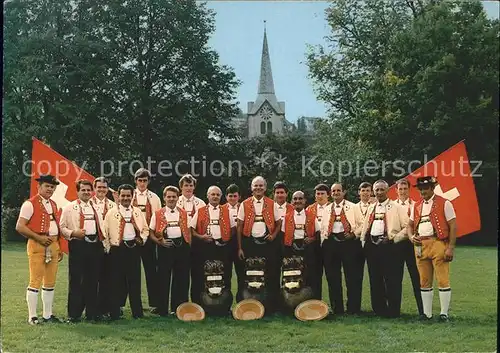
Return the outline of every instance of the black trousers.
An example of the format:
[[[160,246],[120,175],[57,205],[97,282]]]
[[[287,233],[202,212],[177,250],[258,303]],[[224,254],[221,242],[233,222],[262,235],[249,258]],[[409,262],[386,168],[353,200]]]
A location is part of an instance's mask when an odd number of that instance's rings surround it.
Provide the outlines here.
[[[111,259],[112,279],[112,288],[111,293],[112,297],[110,315],[112,319],[117,319],[120,315],[120,307],[123,303],[123,283],[126,283],[126,295],[128,296],[133,318],[143,317],[143,309],[141,297],[141,246],[137,245],[131,248],[127,247],[123,241],[119,246],[112,246],[110,252]]]
[[[279,311],[282,305],[281,301],[280,290],[281,264],[282,262],[282,236],[279,234],[273,241],[262,244],[257,244],[252,237],[242,237],[242,246],[245,258],[254,257],[264,257],[266,260],[266,265],[265,276],[269,299],[266,308],[266,314],[271,314],[277,311]]]
[[[201,301],[200,294],[202,290],[203,277],[201,253],[201,249],[203,246],[203,241],[193,236],[191,241],[190,258],[190,276],[191,280],[190,285],[190,295],[191,301],[200,305]]]
[[[387,317],[398,317],[400,313],[402,290],[403,266],[402,257],[397,253],[398,249],[396,245],[392,242],[383,244],[374,245],[369,238],[364,247],[368,266],[370,282],[370,289],[372,309],[377,315]]]
[[[159,288],[158,277],[158,268],[157,249],[157,245],[152,241],[148,239],[145,243],[140,249],[142,262],[144,268],[148,298],[148,302],[150,307],[157,307],[158,305]]]
[[[345,311],[343,298],[342,279],[342,269],[343,269],[347,290],[347,312],[353,314],[361,312],[361,300],[364,265],[364,256],[362,250],[360,239],[353,239],[342,241],[337,241],[332,235],[328,238],[322,243],[323,257],[323,261],[328,285],[330,304],[334,313],[341,314]]]
[[[318,235],[315,242],[311,245],[314,247],[314,253],[313,257],[315,261],[315,265],[314,269],[315,273],[314,278],[317,279],[313,285],[311,286],[314,294],[314,299],[321,300],[322,298],[323,269],[324,269],[321,241],[320,236]]]
[[[232,249],[231,250],[231,260],[232,262],[231,267],[234,263],[234,269],[236,274],[237,282],[236,298],[236,302],[243,300],[242,296],[242,292],[245,284],[245,272],[244,270],[245,266],[244,261],[239,259],[238,254],[238,244],[236,232],[236,228],[232,232],[231,245]]]
[[[101,264],[100,269],[98,284],[98,301],[99,311],[100,315],[110,314],[111,300],[111,255],[104,253]]]
[[[100,313],[98,309],[98,283],[99,275],[102,259],[104,252],[102,242],[90,243],[83,240],[74,239],[69,242],[69,280],[68,303],[68,316],[75,319],[81,318],[84,308],[87,319],[94,320]]]
[[[304,275],[305,286],[309,286],[313,291],[316,300],[318,293],[314,292],[318,287],[318,282],[322,279],[318,275],[316,253],[316,242],[312,242],[314,243],[304,245],[304,250],[298,250],[291,246],[283,245],[283,258],[294,256],[299,256],[303,257],[305,266],[305,277]]]
[[[224,284],[227,289],[231,292],[232,262],[232,244],[230,240],[226,245],[222,246],[218,246],[215,242],[207,243],[200,244],[201,271],[202,275],[201,279],[202,279],[200,295],[204,288],[204,281],[205,277],[204,273],[204,265],[207,260],[219,260],[223,262],[224,268]]]
[[[179,247],[168,247],[158,246],[158,272],[160,281],[159,292],[159,303],[158,308],[160,315],[167,315],[171,312],[175,312],[178,306],[183,303],[188,301],[190,268],[190,246],[184,240]]]
[[[410,276],[411,281],[416,302],[417,308],[419,315],[423,315],[423,307],[421,294],[420,287],[420,278],[416,262],[415,254],[414,249],[414,245],[408,240],[404,240],[396,244],[397,252],[403,258],[403,262],[406,263],[407,270]]]

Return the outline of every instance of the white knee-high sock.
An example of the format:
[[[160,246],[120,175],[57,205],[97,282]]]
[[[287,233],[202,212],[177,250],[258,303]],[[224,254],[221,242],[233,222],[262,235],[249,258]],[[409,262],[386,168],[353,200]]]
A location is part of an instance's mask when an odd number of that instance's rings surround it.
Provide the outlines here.
[[[38,293],[38,289],[31,288],[27,287],[26,297],[28,308],[28,320],[29,320],[33,317],[37,317],[37,311]]]
[[[429,318],[433,317],[432,316],[432,311],[433,293],[433,289],[431,288],[421,288],[421,294],[424,314]]]
[[[43,318],[48,319],[52,316],[53,312],[52,312],[54,293],[54,288],[42,288],[42,293],[43,313]]]
[[[450,307],[451,295],[451,288],[439,288],[439,294],[441,310],[441,314],[448,315],[449,305]]]

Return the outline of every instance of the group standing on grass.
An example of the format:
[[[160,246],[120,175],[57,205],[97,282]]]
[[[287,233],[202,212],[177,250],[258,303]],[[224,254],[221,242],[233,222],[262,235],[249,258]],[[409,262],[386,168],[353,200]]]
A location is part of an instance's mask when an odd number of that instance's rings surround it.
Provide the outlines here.
[[[441,306],[440,321],[447,321],[451,294],[449,278],[449,264],[453,259],[456,236],[455,213],[451,202],[433,193],[438,180],[431,176],[417,178],[416,186],[423,197],[417,201],[409,199],[409,182],[403,179],[397,182],[398,200],[390,200],[387,196],[389,185],[383,180],[378,180],[372,185],[365,181],[358,187],[360,202],[353,203],[345,199],[346,190],[342,183],[335,183],[330,187],[322,183],[315,187],[315,202],[307,207],[304,193],[299,190],[292,194],[291,203],[287,202],[289,190],[284,182],[276,182],[273,187],[274,200],[265,196],[267,184],[263,177],[255,177],[251,183],[252,196],[241,202],[238,187],[234,184],[228,186],[224,195],[218,186],[208,187],[207,203],[194,195],[197,180],[188,173],[179,180],[179,188],[171,185],[165,187],[162,194],[164,205],[156,194],[147,188],[152,174],[142,167],[135,174],[135,187],[128,184],[121,185],[115,194],[115,201],[108,199],[108,182],[104,177],[76,182],[78,198],[65,206],[59,220],[57,204],[50,198],[59,182],[53,175],[43,175],[38,178],[38,194],[23,203],[16,227],[17,231],[26,238],[30,277],[26,295],[28,307],[28,322],[33,325],[43,322],[63,322],[52,313],[58,263],[62,257],[58,240],[63,236],[69,243],[69,290],[67,304],[67,323],[81,322],[84,309],[86,321],[120,320],[128,296],[133,318],[142,318],[144,312],[141,295],[141,262],[145,273],[149,309],[152,314],[163,316],[171,315],[183,303],[191,301],[200,305],[211,313],[210,308],[221,308],[232,303],[234,290],[237,303],[246,298],[249,290],[265,286],[266,315],[283,311],[287,303],[281,292],[284,287],[291,288],[301,281],[311,289],[311,298],[322,300],[322,277],[324,272],[327,280],[331,314],[361,314],[361,295],[365,261],[368,267],[372,310],[378,316],[394,318],[400,316],[404,267],[405,263],[410,275],[419,315],[422,320],[432,319],[433,279],[436,275]],[[304,265],[305,272],[284,271],[297,258]],[[40,288],[43,306],[42,318],[38,319],[37,304]],[[286,282],[284,275],[299,274],[299,282]],[[342,272],[347,286],[347,302],[344,306]],[[237,288],[231,288],[233,265],[237,279]],[[225,308],[217,314],[227,315]],[[220,204],[224,196],[227,203]]]

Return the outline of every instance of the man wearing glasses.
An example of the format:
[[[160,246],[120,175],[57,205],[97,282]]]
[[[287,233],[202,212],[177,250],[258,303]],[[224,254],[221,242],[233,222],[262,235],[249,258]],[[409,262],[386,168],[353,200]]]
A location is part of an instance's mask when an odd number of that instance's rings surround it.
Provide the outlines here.
[[[420,285],[425,319],[432,319],[433,283],[433,275],[435,274],[438,284],[441,310],[439,320],[445,322],[449,321],[448,313],[451,297],[451,290],[449,276],[449,264],[453,260],[456,237],[456,215],[451,202],[435,194],[434,191],[437,181],[433,176],[419,177],[416,184],[423,198],[417,202],[411,210],[410,218],[408,226],[408,236],[415,246],[415,251],[420,278]]]

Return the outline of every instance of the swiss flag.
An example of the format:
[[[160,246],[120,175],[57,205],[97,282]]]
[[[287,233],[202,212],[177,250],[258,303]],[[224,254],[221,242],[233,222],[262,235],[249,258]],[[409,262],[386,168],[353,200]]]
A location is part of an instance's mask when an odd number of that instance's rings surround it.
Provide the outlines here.
[[[37,139],[33,137],[32,154],[32,170],[31,177],[30,198],[37,194],[37,187],[38,183],[35,179],[42,174],[49,174],[53,175],[58,179],[60,183],[57,187],[51,199],[55,201],[60,210],[59,216],[62,208],[72,201],[77,200],[77,194],[75,182],[79,179],[86,179],[93,182],[95,178],[84,170],[58,153],[48,146]],[[68,254],[69,250],[67,241],[61,237],[59,242],[61,249],[64,253]]]
[[[457,233],[457,238],[474,232],[480,230],[481,226],[479,208],[467,153],[465,143],[461,141],[422,166],[406,177],[412,187],[410,189],[410,198],[417,202],[421,197],[417,188],[415,186],[417,177],[428,176],[433,176],[437,178],[438,184],[435,188],[434,193],[451,201],[454,207],[456,215]],[[396,184],[389,188],[388,197],[391,199],[397,199]]]

